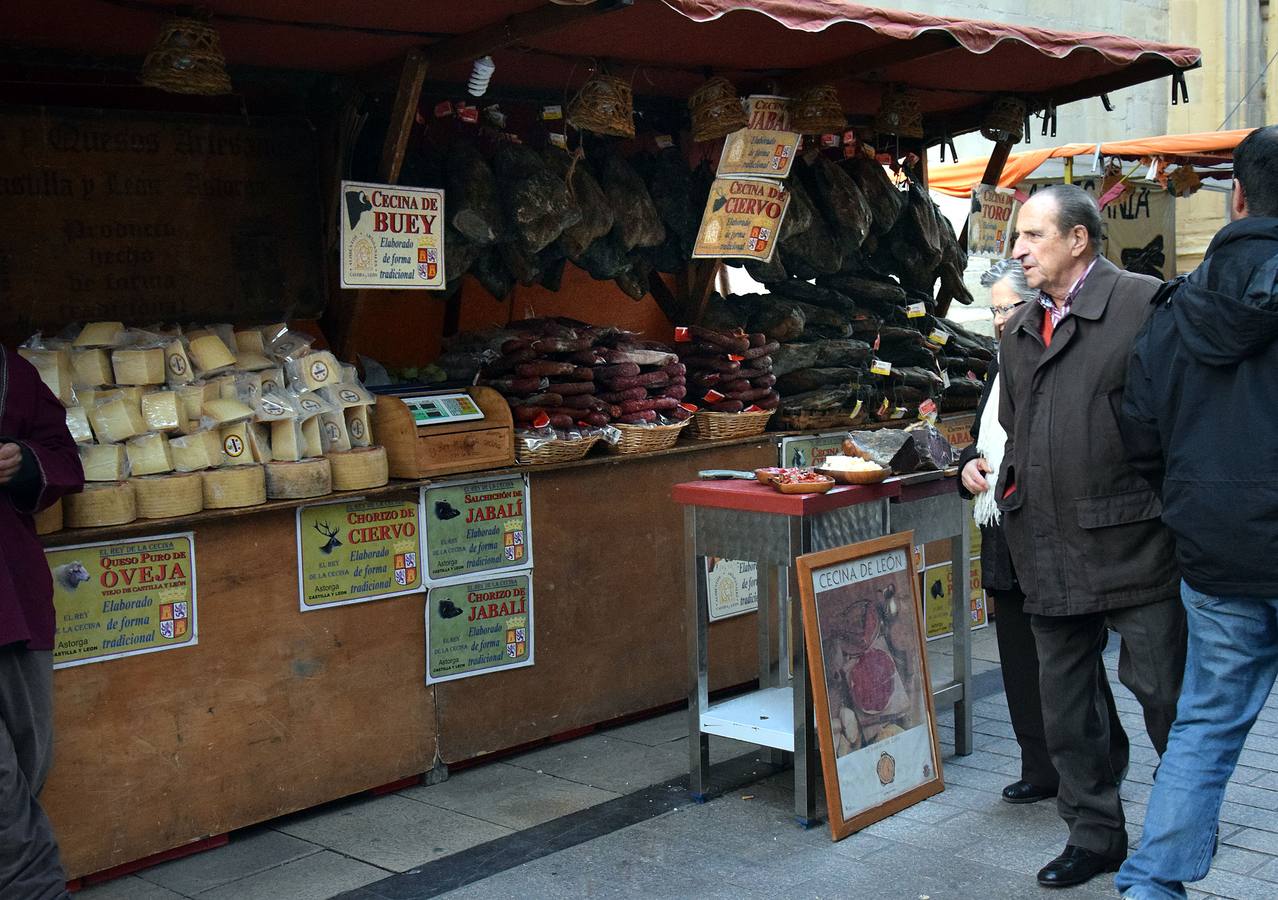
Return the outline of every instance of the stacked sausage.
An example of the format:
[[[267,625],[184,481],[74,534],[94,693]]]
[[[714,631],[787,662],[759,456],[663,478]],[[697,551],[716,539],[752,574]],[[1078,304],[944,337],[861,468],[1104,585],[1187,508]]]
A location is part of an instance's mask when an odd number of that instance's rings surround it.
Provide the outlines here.
[[[772,371],[772,353],[779,348],[778,342],[770,340],[762,333],[747,334],[742,330],[721,331],[695,326],[678,329],[676,350],[687,369],[692,401],[703,409],[716,412],[735,412],[776,408],[780,398],[775,390],[776,378]]]
[[[665,345],[653,342],[636,342],[623,332],[604,340],[612,346],[599,348],[607,364],[596,370],[596,377],[601,387],[600,399],[611,405],[612,420],[620,424],[656,423],[662,418],[681,422],[692,414],[680,403],[687,394],[686,368]]]

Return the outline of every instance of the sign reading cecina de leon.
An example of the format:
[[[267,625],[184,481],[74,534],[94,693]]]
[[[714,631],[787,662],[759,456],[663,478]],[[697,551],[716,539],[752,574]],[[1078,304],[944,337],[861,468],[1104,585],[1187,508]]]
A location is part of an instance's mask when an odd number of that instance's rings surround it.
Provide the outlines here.
[[[533,665],[532,572],[524,572],[506,577],[460,583],[429,588],[426,606],[427,658],[427,684]]]
[[[527,476],[515,475],[428,485],[422,489],[422,519],[425,529],[426,581],[429,586],[530,568],[532,564],[531,517],[528,501]]]
[[[331,606],[371,601],[421,591],[419,508],[416,499],[347,501],[304,506],[296,510],[300,609],[304,612]]]
[[[46,550],[46,559],[53,577],[56,627],[53,668],[62,668],[197,644],[195,552],[192,532],[127,541],[84,544]]]
[[[440,289],[445,286],[444,247],[444,192],[436,189],[416,188],[342,181],[339,208],[341,223],[340,271],[342,288]]]

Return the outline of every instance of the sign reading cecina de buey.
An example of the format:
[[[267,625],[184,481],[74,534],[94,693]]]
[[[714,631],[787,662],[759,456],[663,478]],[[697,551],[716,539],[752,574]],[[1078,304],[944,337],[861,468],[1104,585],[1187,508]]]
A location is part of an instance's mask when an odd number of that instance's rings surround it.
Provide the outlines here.
[[[444,192],[440,190],[342,181],[339,208],[341,227],[340,269],[342,288],[440,289],[445,286],[444,245]]]

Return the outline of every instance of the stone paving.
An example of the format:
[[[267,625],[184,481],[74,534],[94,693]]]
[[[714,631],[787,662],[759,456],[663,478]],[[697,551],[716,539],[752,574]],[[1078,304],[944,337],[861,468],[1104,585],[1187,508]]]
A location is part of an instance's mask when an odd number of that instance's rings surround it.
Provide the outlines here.
[[[80,900],[306,900],[350,893],[351,900],[442,895],[398,873],[435,872],[464,856],[495,873],[441,896],[451,898],[628,897],[945,898],[1014,898],[1044,895],[1033,874],[1063,847],[1066,833],[1050,802],[1016,807],[998,801],[998,791],[1019,775],[1019,759],[1001,689],[976,701],[974,753],[954,758],[952,716],[940,715],[946,791],[835,844],[824,826],[805,831],[794,823],[789,771],[746,784],[702,805],[686,802],[678,787],[651,790],[687,774],[686,716],[682,711],[602,732],[454,774],[442,785],[412,787],[387,796],[353,798],[233,834],[229,845],[81,891]],[[1271,900],[1278,890],[1278,699],[1272,696],[1247,744],[1222,812],[1221,847],[1212,872],[1190,896]],[[1116,680],[1116,645],[1107,656],[1122,718],[1132,739],[1131,765],[1123,791],[1133,844],[1138,841],[1155,762],[1136,701]],[[508,850],[523,835],[535,836],[559,822],[580,822],[592,828],[589,839],[568,839],[565,848],[510,868]],[[613,831],[592,814],[640,796],[663,798],[665,812]],[[991,630],[974,636],[974,669],[979,684],[996,687],[997,657]],[[1107,876],[1080,888],[1045,892],[1070,898],[1116,897]],[[934,678],[944,678],[950,661],[944,641],[928,647]],[[747,745],[714,740],[713,764],[752,750]]]

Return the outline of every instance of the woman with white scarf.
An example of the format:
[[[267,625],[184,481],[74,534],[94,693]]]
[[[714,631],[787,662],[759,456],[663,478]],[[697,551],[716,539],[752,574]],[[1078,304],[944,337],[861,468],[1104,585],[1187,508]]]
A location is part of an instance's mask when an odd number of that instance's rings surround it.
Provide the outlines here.
[[[960,494],[967,499],[975,496],[974,517],[982,532],[982,583],[994,611],[1000,662],[1011,722],[1021,753],[1021,778],[1003,788],[1002,797],[1008,803],[1030,803],[1056,796],[1060,779],[1046,749],[1039,684],[1039,662],[1028,615],[1023,612],[1024,595],[1016,578],[997,508],[993,480],[984,476],[999,471],[1007,437],[999,422],[998,355],[990,365],[972,433],[974,441],[960,456]],[[989,288],[995,335],[998,339],[1012,312],[1024,303],[1038,302],[1038,292],[1028,286],[1021,263],[1014,259],[996,261],[981,278],[982,285]],[[1128,740],[1116,711],[1107,676],[1102,664],[1100,674],[1110,719],[1111,757],[1115,772],[1125,772],[1128,761]]]

